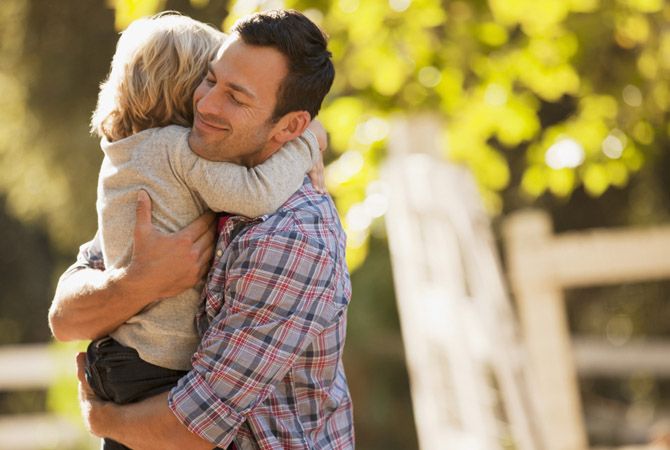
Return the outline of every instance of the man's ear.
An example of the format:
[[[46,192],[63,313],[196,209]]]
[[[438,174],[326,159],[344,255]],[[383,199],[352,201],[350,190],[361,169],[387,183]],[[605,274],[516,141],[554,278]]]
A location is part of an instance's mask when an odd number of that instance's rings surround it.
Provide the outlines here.
[[[293,111],[283,116],[274,127],[272,133],[271,140],[277,142],[280,146],[296,138],[301,135],[309,125],[311,121],[311,115],[306,111]]]

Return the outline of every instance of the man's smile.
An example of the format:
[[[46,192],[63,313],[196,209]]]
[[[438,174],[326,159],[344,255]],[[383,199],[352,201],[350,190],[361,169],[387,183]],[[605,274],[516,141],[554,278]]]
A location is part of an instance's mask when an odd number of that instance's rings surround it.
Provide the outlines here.
[[[203,118],[202,115],[196,112],[194,119],[194,127],[206,132],[209,131],[221,132],[222,131],[229,131],[229,127],[210,122]]]

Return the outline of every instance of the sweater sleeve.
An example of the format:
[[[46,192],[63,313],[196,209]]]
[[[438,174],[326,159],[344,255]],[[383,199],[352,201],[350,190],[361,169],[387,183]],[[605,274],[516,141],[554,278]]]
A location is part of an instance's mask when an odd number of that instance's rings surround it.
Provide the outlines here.
[[[309,129],[304,134],[294,140],[287,143],[273,155],[261,164],[250,168],[226,162],[211,161],[198,157],[194,153],[195,160],[187,171],[186,178],[189,185],[213,211],[220,211],[254,217],[274,212],[302,185],[305,175],[319,158],[319,147],[316,137]]]

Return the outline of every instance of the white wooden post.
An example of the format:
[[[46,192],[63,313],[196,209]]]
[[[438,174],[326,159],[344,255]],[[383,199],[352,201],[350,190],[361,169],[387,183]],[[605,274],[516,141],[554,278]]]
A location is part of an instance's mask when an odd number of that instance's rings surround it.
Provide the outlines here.
[[[498,444],[490,441],[495,437],[495,426],[490,427],[491,417],[485,418],[478,414],[490,400],[484,399],[487,393],[472,384],[482,376],[474,372],[464,335],[455,331],[462,326],[460,310],[464,309],[465,295],[457,241],[448,228],[442,227],[439,219],[427,220],[416,220],[417,211],[407,211],[406,206],[412,204],[405,189],[410,185],[418,186],[431,175],[417,169],[417,165],[406,160],[388,165],[386,175],[395,182],[391,183],[391,203],[386,217],[394,268],[394,276],[410,377],[415,416],[421,448],[434,449],[466,448],[486,450],[499,448]]]
[[[555,266],[548,260],[546,250],[552,235],[551,225],[546,215],[541,213],[513,216],[506,224],[505,230],[508,253],[509,274],[517,302],[528,355],[532,397],[535,401],[535,410],[546,450],[584,450],[588,448],[587,438],[585,432],[567,321],[561,286],[556,281],[554,275]]]
[[[497,397],[490,379],[496,377],[500,386],[512,433],[519,450],[535,450],[523,389],[520,352],[514,339],[514,321],[506,296],[490,233],[478,235],[489,226],[472,178],[466,170],[449,164],[439,157],[439,127],[433,119],[422,117],[394,122],[389,142],[391,154],[382,176],[390,187],[390,205],[386,216],[400,318],[408,363],[414,410],[420,446],[425,449],[500,449],[506,432],[501,418],[495,416]]]

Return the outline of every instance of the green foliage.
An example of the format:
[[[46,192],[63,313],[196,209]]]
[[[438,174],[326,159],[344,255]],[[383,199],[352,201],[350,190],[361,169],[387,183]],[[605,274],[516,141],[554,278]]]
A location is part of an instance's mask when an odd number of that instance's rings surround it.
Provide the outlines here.
[[[547,191],[564,198],[581,185],[596,197],[612,186],[622,187],[650,159],[668,134],[667,112],[670,107],[670,32],[667,28],[670,6],[656,0],[584,1],[492,0],[485,2],[421,0],[341,0],[333,2],[290,0],[283,5],[304,10],[329,33],[338,76],[320,117],[332,134],[334,160],[328,170],[328,186],[335,196],[350,237],[349,262],[353,270],[365,258],[371,218],[359,207],[350,218],[350,209],[365,203],[367,185],[378,177],[391,116],[429,110],[445,120],[444,154],[471,167],[479,182],[483,196],[494,213],[502,208],[500,191],[518,188],[530,201]],[[25,1],[7,0],[0,8],[2,25],[0,80],[3,92],[0,127],[0,189],[6,196],[8,210],[25,222],[44,223],[55,244],[62,249],[71,248],[95,228],[92,211],[94,190],[79,187],[92,185],[99,159],[94,141],[85,134],[88,110],[38,112],[29,106],[36,95],[54,95],[47,87],[59,77],[70,81],[72,87],[81,86],[58,45],[80,53],[92,50],[73,39],[38,48],[52,67],[35,67],[22,58],[32,39],[25,29],[32,19]],[[109,3],[115,7],[116,27],[168,5],[164,0],[117,0]],[[237,1],[224,25],[230,26],[237,17],[277,2]],[[512,177],[507,152],[523,152],[526,163],[519,177]],[[577,161],[562,161],[564,148],[555,144],[567,138],[576,144]],[[551,105],[567,102],[574,105],[557,118],[547,112]],[[100,76],[87,82],[89,86],[101,79],[106,63],[97,65]],[[210,1],[190,0],[193,7],[204,8]],[[78,179],[70,176],[72,166],[81,168]],[[47,30],[58,37],[57,25],[51,22]],[[555,161],[549,164],[550,149]]]
[[[113,33],[108,33],[107,40],[93,29],[103,23],[94,7],[83,4],[77,11],[54,4],[43,4],[38,7],[22,0],[7,0],[0,4],[0,86],[3,93],[0,106],[0,192],[6,199],[6,210],[23,222],[38,225],[46,231],[57,249],[71,252],[82,240],[82,234],[90,236],[95,231],[95,189],[88,188],[95,185],[100,158],[97,142],[88,136],[89,107],[81,108],[79,102],[95,96],[98,84],[110,62],[99,63],[106,56],[101,56],[100,47],[113,39]],[[88,35],[89,39],[83,39],[73,29]],[[81,70],[81,60],[87,62],[87,71]],[[72,176],[73,167],[77,169],[77,177]]]
[[[666,135],[670,96],[667,82],[670,77],[670,35],[666,29],[670,18],[670,6],[654,0],[589,1],[495,0],[484,2],[421,0],[345,0],[329,2],[287,0],[285,6],[303,10],[328,32],[339,77],[320,117],[332,134],[332,148],[339,157],[329,168],[329,186],[344,217],[351,239],[349,250],[352,267],[364,259],[368,229],[350,228],[349,211],[365,201],[368,183],[378,177],[379,147],[383,147],[387,133],[379,133],[380,140],[367,139],[361,129],[372,120],[387,122],[391,116],[429,110],[443,119],[445,128],[444,155],[469,165],[479,183],[483,197],[493,213],[503,210],[501,191],[518,189],[529,203],[547,191],[558,197],[567,197],[581,185],[592,196],[600,196],[611,186],[621,187],[654,156],[661,135]],[[523,152],[525,164],[519,177],[512,177],[508,152]],[[573,104],[558,117],[548,112],[553,104]]]
[[[260,9],[281,6],[303,10],[329,34],[338,76],[320,117],[332,135],[333,160],[328,169],[328,185],[336,200],[350,237],[349,262],[353,270],[365,258],[371,218],[364,210],[368,184],[377,179],[392,116],[429,111],[444,120],[444,155],[469,166],[479,182],[483,197],[494,214],[504,208],[501,192],[518,190],[528,204],[546,192],[565,198],[581,185],[590,195],[600,196],[611,186],[621,187],[658,153],[654,150],[668,138],[667,113],[670,106],[670,30],[670,6],[659,0],[575,0],[567,1],[537,0],[442,1],[436,0],[305,0],[261,1],[241,0],[233,3],[224,24],[225,29],[241,16]],[[0,70],[0,83],[10,95],[4,97],[0,132],[1,186],[15,215],[26,220],[46,219],[57,241],[72,246],[71,216],[84,217],[73,206],[81,193],[73,185],[62,161],[68,156],[50,151],[55,135],[25,126],[36,122],[26,104],[30,94],[24,81],[31,73],[19,65],[19,70]],[[10,0],[1,6],[7,27],[3,28],[2,60],[15,61],[22,51],[15,38],[23,34],[24,1]],[[174,6],[166,0],[108,0],[115,10],[116,26],[121,29],[132,19]],[[509,163],[511,152],[523,154],[521,172],[515,175]],[[192,8],[206,9],[212,0],[189,0]],[[4,130],[21,129],[24,136],[20,139]],[[98,161],[90,157],[81,163],[89,166]]]
[[[165,0],[109,0],[109,4],[116,10],[115,19],[115,27],[119,30],[123,30],[134,20],[138,18],[154,14],[158,11],[162,10],[165,4]]]

